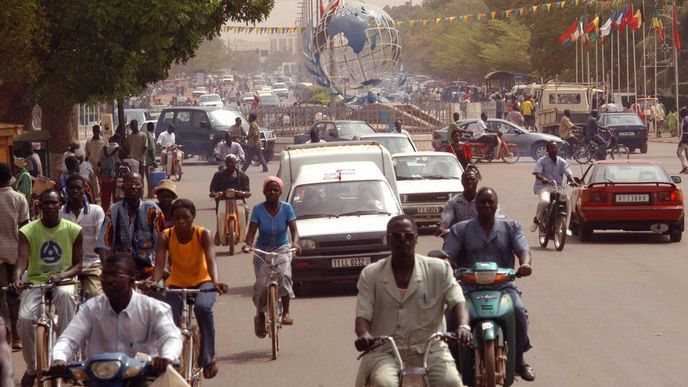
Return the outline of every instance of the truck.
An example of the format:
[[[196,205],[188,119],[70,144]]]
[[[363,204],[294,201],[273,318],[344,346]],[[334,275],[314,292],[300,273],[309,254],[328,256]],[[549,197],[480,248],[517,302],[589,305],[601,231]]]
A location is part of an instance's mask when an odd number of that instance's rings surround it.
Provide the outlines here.
[[[570,83],[549,83],[542,86],[541,96],[536,105],[535,116],[535,125],[539,132],[557,135],[560,122],[566,109],[570,110],[572,122],[578,126],[585,126],[591,110],[594,105],[593,101],[602,95],[602,90],[594,85],[590,84]]]
[[[300,292],[303,284],[314,283],[355,282],[364,266],[391,255],[386,242],[386,226],[391,218],[402,213],[392,158],[385,148],[375,142],[353,141],[344,143],[325,143],[290,146],[282,152],[278,174],[284,183],[282,198],[294,207],[302,254],[292,259],[292,277],[295,291]]]

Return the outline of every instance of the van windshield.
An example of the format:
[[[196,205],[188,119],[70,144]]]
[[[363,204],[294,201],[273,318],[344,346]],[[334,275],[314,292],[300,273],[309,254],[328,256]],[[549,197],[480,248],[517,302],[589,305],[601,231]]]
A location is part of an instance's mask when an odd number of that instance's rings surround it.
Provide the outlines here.
[[[390,187],[385,181],[372,180],[370,181],[336,181],[302,185],[295,187],[293,196],[290,201],[298,219],[351,216],[375,214],[398,214],[398,206]]]
[[[235,118],[238,117],[242,119],[242,123],[246,123],[247,121],[239,111],[221,109],[217,109],[208,112],[211,122],[213,126],[231,126],[235,124]]]

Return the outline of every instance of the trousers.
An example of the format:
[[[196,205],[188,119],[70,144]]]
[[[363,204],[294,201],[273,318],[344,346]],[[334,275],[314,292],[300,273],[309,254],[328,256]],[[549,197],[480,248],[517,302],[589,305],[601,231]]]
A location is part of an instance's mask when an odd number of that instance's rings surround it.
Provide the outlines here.
[[[249,147],[245,147],[245,160],[242,169],[245,172],[251,164],[251,162],[255,156],[258,156],[264,171],[268,171],[268,166],[263,154],[262,150],[259,148]]]
[[[396,360],[391,352],[375,351],[365,355],[361,360],[356,380],[356,387],[361,387],[369,385],[376,387],[395,387],[399,386],[399,367]],[[429,356],[428,361],[429,372],[427,376],[428,380],[430,386],[457,387],[464,386],[455,364],[448,349],[444,346],[432,351]]]
[[[546,186],[540,190],[537,194],[539,198],[537,205],[536,214],[537,219],[542,222],[545,214],[546,209],[550,202],[551,198],[551,193],[555,190],[554,186]],[[568,227],[571,214],[571,210],[570,205],[567,205],[567,213],[565,225],[567,229]],[[562,194],[566,201],[568,201],[568,197],[562,192]]]
[[[679,143],[678,146],[677,151],[676,153],[681,163],[683,169],[684,168],[688,168],[688,143]]]
[[[202,367],[207,367],[215,358],[215,332],[213,307],[218,293],[213,292],[197,293],[193,310],[201,334],[200,341],[200,351],[198,363]],[[184,301],[180,295],[176,293],[167,293],[163,300],[170,305],[175,323],[179,326],[184,304]],[[205,282],[195,287],[198,289],[211,289],[215,287],[212,282]]]
[[[94,297],[98,295],[102,292],[102,288],[100,280],[100,276],[102,272],[102,268],[98,267],[89,268],[83,269],[79,277],[82,292],[87,300]]]
[[[10,328],[11,334],[10,339],[19,339],[17,328],[17,324],[20,301],[20,297],[15,291],[6,291],[1,293],[0,294],[0,317],[2,317],[5,322],[7,327]],[[0,263],[0,288],[9,285],[12,281],[14,269],[15,266],[7,263]]]
[[[22,292],[17,325],[18,332],[23,345],[22,352],[29,374],[34,374],[36,365],[35,340],[36,340],[34,324],[38,319],[39,308],[41,297],[41,289],[27,289]],[[58,318],[58,328],[57,332],[58,336],[64,331],[75,314],[77,305],[75,300],[76,294],[74,285],[68,286],[60,286],[52,289],[52,303],[56,306]]]

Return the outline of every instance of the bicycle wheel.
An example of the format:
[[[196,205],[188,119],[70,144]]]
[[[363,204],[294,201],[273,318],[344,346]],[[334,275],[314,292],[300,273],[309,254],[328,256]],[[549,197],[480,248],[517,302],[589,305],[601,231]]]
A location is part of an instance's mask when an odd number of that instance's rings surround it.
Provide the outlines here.
[[[584,146],[580,147],[575,150],[572,157],[580,164],[586,164],[591,162],[592,158],[592,153],[588,147]]]
[[[37,384],[46,387],[51,386],[51,381],[43,382],[42,383],[43,371],[49,367],[49,333],[47,327],[41,325],[37,325],[35,331],[36,378]]]
[[[506,149],[502,152],[502,160],[506,163],[513,164],[519,161],[520,157],[518,146],[515,144],[509,144]]]
[[[271,338],[272,350],[272,360],[275,360],[277,357],[278,343],[278,338],[277,321],[278,317],[277,308],[277,284],[272,284],[268,286],[268,314],[267,318],[268,324],[268,332]]]
[[[564,247],[566,240],[566,215],[557,215],[555,219],[554,228],[554,233],[553,238],[554,240],[554,244],[556,251],[562,251]]]
[[[227,240],[227,241],[229,245],[229,252],[230,256],[234,255],[235,245],[235,222],[234,218],[230,217],[227,222],[226,228]]]
[[[199,364],[200,350],[200,339],[201,335],[200,331],[199,326],[194,324],[191,329],[191,337],[193,345],[191,349],[192,363],[192,380],[188,383],[193,387],[198,387],[201,385],[202,377],[202,369]]]

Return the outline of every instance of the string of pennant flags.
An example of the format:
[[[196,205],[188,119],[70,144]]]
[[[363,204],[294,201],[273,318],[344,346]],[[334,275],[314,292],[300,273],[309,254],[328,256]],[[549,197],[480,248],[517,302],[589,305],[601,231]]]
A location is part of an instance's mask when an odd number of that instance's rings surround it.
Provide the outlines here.
[[[429,24],[435,24],[480,21],[532,14],[539,12],[561,9],[567,6],[578,6],[581,0],[564,0],[554,2],[539,4],[516,8],[454,16],[440,17],[427,19],[405,20],[396,21],[397,28],[406,27],[425,26]],[[303,27],[294,26],[288,27],[269,27],[247,26],[228,26],[226,25],[222,27],[222,32],[243,33],[272,34],[287,34],[296,33],[304,31]]]

